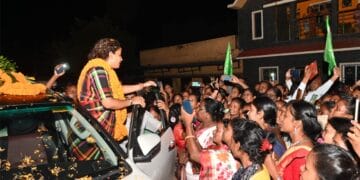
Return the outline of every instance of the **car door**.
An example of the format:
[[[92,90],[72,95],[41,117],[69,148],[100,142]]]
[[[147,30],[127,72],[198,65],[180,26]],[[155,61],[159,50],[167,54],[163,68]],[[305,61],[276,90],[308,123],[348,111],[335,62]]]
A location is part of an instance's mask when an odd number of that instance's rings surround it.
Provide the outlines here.
[[[67,167],[72,165],[76,172],[72,174],[77,177],[86,176],[90,176],[96,179],[113,178],[124,177],[131,173],[131,168],[124,160],[121,155],[115,152],[113,147],[116,145],[110,143],[106,138],[106,133],[100,128],[94,128],[98,124],[90,119],[86,119],[84,116],[74,109],[72,109],[67,112],[61,114],[56,121],[55,125],[63,144],[65,144],[68,157],[66,159],[71,160],[62,162],[59,166]],[[77,167],[74,167],[75,163]]]
[[[175,170],[176,154],[176,150],[171,146],[175,145],[173,143],[174,139],[172,130],[171,128],[167,128],[161,135],[160,137],[161,141],[160,150],[156,156],[152,158],[150,162],[136,162],[136,165],[148,175],[152,179],[172,179],[174,176]]]
[[[138,138],[144,134],[140,134],[140,132],[143,132],[143,125],[142,121],[144,121],[143,116],[145,112],[143,109],[137,108],[133,108],[133,117],[132,122],[134,122],[130,127],[130,132],[132,137],[129,138],[131,142],[130,143],[132,146],[131,155],[137,167],[143,171],[147,175],[152,179],[173,179],[175,171],[176,151],[174,142],[174,138],[172,130],[166,121],[162,114],[163,127],[162,131],[157,134],[153,134],[152,137],[157,138],[157,135],[160,139],[159,144],[154,147],[147,155],[147,157],[143,157],[142,151],[139,144],[143,143],[145,142],[137,142],[142,138]]]

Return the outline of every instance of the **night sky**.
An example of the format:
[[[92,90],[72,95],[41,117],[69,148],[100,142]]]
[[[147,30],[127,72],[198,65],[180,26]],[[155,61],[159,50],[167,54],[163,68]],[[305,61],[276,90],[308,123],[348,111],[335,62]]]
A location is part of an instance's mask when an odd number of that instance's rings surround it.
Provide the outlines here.
[[[41,80],[46,80],[52,75],[54,66],[59,63],[67,61],[71,66],[71,70],[61,79],[65,81],[76,80],[80,70],[85,63],[87,54],[94,43],[99,39],[105,37],[113,37],[119,40],[123,46],[123,56],[125,60],[118,72],[122,80],[126,82],[135,82],[141,80],[142,76],[139,64],[139,51],[143,50],[196,41],[236,34],[236,11],[225,8],[233,0],[216,0],[212,1],[196,0],[167,1],[163,0],[155,1],[133,0],[104,0],[100,1],[84,0],[61,0],[41,1],[1,0],[0,42],[0,54],[14,60],[18,66],[18,70],[27,75],[34,76]]]

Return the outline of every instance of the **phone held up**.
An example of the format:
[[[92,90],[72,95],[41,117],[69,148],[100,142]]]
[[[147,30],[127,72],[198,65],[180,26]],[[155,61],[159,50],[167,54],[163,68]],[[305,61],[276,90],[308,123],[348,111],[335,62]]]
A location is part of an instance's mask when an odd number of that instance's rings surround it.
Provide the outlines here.
[[[182,106],[186,113],[191,114],[193,113],[193,109],[191,104],[189,100],[184,100],[182,104]],[[191,121],[194,123],[196,122],[195,118]]]
[[[201,83],[196,81],[193,81],[191,85],[193,87],[201,87]]]
[[[292,69],[291,70],[290,72],[292,77],[297,80],[300,79],[301,75],[301,70],[299,69],[294,69],[296,68]]]
[[[183,108],[188,114],[192,114],[193,113],[193,109],[189,100],[184,100],[182,104]]]
[[[63,73],[67,70],[71,68],[70,67],[68,63],[61,63],[59,67],[55,68],[55,72],[58,74],[62,74]]]

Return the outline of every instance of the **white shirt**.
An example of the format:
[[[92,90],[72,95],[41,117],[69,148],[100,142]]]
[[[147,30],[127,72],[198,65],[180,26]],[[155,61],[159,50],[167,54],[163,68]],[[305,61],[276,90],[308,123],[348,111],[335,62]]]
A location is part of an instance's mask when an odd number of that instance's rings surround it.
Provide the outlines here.
[[[315,90],[314,91],[310,91],[305,95],[304,100],[313,104],[315,103],[315,101],[319,99],[330,89],[334,82],[330,79],[327,81]],[[300,89],[302,92],[302,96],[305,90],[306,86],[306,84],[302,82],[300,84],[293,94],[294,95],[289,96],[286,102],[297,99],[296,98],[297,92]],[[287,80],[286,83],[287,86],[291,88],[292,84],[291,80]]]

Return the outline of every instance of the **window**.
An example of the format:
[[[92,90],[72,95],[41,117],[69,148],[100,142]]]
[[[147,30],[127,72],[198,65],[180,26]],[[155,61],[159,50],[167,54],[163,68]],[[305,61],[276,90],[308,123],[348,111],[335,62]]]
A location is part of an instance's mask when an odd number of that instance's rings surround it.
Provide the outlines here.
[[[290,31],[290,21],[291,11],[290,5],[286,4],[285,5],[279,6],[276,7],[276,11],[277,11],[275,15],[276,17],[276,35],[277,41],[289,41],[291,38]]]
[[[341,80],[346,84],[348,85],[352,85],[358,80],[360,80],[360,63],[356,62],[358,63],[340,63],[341,72],[342,72],[341,76]]]
[[[342,7],[348,7],[352,6],[352,1],[350,0],[343,0],[342,3]]]
[[[262,80],[269,81],[273,81],[278,82],[278,66],[269,66],[267,67],[259,67],[259,81],[264,81]]]
[[[325,26],[325,16],[330,15],[331,15],[331,9],[332,9],[330,0],[325,0],[321,1],[318,1],[310,3],[309,2],[311,1],[298,1],[297,4],[296,29],[297,33],[296,37],[301,40],[305,39],[309,39],[318,37],[322,37],[324,36],[326,31]]]
[[[252,14],[252,39],[255,40],[263,39],[263,11],[261,10],[257,10],[259,11],[253,11]]]

